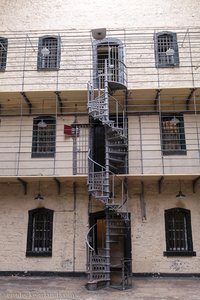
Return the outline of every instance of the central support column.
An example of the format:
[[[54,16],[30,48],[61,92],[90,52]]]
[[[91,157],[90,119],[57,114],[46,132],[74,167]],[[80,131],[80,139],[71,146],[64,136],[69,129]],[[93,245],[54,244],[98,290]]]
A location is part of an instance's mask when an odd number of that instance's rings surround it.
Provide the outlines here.
[[[105,243],[106,253],[106,260],[107,282],[107,286],[110,286],[110,237],[109,218],[109,212],[107,207],[106,212],[106,239]],[[107,128],[105,128],[105,184],[105,191],[107,195],[107,202],[108,204],[110,191],[109,186],[109,150],[107,134]],[[105,95],[104,102],[106,114],[106,118],[108,122],[109,119],[109,104],[108,85],[108,77],[107,68],[108,68],[107,64],[107,60],[105,60],[105,72],[104,87],[104,91]]]

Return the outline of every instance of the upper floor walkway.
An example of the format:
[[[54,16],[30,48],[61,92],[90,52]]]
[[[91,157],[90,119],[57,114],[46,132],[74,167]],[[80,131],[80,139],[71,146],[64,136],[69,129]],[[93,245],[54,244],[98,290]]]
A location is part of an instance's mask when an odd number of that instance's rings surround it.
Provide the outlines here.
[[[186,28],[181,28],[129,29],[110,29],[106,31],[106,37],[102,40],[98,41],[93,38],[91,30],[32,31],[28,32],[0,32],[0,92],[12,92],[45,91],[86,90],[87,86],[86,84],[92,77],[95,81],[96,73],[100,71],[100,67],[105,57],[109,57],[111,64],[114,68],[113,72],[119,72],[120,65],[115,65],[114,61],[118,60],[127,67],[126,77],[128,89],[145,89],[182,88],[187,87],[192,88],[199,87],[200,83],[200,28]]]

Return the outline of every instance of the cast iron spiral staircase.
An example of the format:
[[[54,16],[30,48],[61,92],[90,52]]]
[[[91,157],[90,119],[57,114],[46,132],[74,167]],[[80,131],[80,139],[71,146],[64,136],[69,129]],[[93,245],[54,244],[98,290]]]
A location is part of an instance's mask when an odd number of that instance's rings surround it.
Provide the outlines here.
[[[125,177],[119,177],[120,170],[125,168],[127,157],[127,130],[125,114],[125,110],[113,95],[116,90],[126,90],[125,69],[125,65],[119,61],[116,61],[118,71],[116,77],[116,70],[113,74],[113,66],[110,66],[108,60],[105,60],[104,73],[99,75],[98,79],[101,84],[97,90],[90,82],[88,85],[88,112],[90,117],[101,122],[105,130],[105,167],[99,164],[93,160],[91,150],[88,155],[88,191],[95,199],[101,201],[105,207],[106,215],[106,222],[105,245],[98,254],[96,250],[94,234],[96,229],[95,225],[90,228],[87,235],[86,240],[88,251],[88,282],[87,287],[90,289],[96,289],[102,286],[110,286],[110,272],[111,266],[110,249],[111,243],[118,243],[116,237],[121,235],[126,236],[124,229],[130,227],[128,212],[128,196],[127,181]],[[129,275],[127,270],[130,270],[131,263],[122,258],[122,288],[125,289],[127,284]],[[109,109],[112,101],[112,108],[115,112],[116,116],[115,120],[110,119]],[[119,112],[121,117],[119,122]],[[104,83],[102,88],[102,82]],[[128,263],[129,267],[127,268]]]

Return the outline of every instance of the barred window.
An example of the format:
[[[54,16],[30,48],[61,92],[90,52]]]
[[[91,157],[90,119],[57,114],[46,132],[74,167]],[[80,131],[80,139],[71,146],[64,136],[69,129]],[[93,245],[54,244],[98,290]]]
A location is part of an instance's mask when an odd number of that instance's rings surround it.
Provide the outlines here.
[[[60,39],[59,37],[51,36],[47,36],[39,38],[38,57],[38,69],[53,69],[51,70],[58,69],[60,66]]]
[[[176,33],[168,32],[159,32],[161,33],[156,33],[154,38],[155,46],[155,53],[156,67],[171,67],[178,66],[179,64],[179,54],[178,49],[177,38]]]
[[[44,117],[39,117],[34,119],[33,124],[33,132],[32,153],[32,157],[54,157],[55,153],[55,149],[56,129],[56,122],[54,117],[46,116],[42,116]]]
[[[191,218],[190,211],[186,209],[180,208],[173,208],[171,209],[165,210],[165,219],[166,241],[166,252],[164,252],[164,255],[169,256],[181,255],[192,256],[196,255],[196,254],[193,250],[192,236],[191,225]]]
[[[7,54],[8,40],[5,38],[1,38],[0,36],[0,71],[4,71],[6,68]]]
[[[181,114],[175,114],[171,113],[173,114],[162,114],[161,116],[162,136],[162,151],[163,155],[185,155],[186,153],[186,144],[185,139],[184,124],[183,115]]]
[[[26,255],[29,256],[52,256],[52,245],[53,223],[53,211],[49,209],[43,208],[36,208],[38,209],[30,210],[29,213],[28,231],[27,240],[27,248]]]

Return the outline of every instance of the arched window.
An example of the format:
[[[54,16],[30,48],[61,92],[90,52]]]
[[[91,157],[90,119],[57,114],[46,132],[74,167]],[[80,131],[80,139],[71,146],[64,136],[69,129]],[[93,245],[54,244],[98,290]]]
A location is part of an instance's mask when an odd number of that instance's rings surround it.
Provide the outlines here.
[[[27,240],[27,248],[26,255],[29,256],[52,256],[52,246],[53,224],[53,210],[48,209],[44,208],[38,208],[29,211],[28,231]]]
[[[106,59],[109,67],[108,74],[108,79],[109,81],[118,82],[122,84],[125,84],[125,76],[124,53],[124,49],[122,43],[119,39],[111,38],[107,38],[100,41],[97,41],[93,42],[93,78],[94,86],[97,87],[101,87],[101,89],[104,85],[105,62]]]
[[[48,69],[52,70],[59,69],[60,65],[60,55],[61,57],[60,48],[60,38],[57,36],[45,36],[39,38],[38,57],[38,69]]]
[[[48,116],[40,116],[42,117],[38,117],[33,120],[33,129],[32,150],[32,157],[54,157],[55,153],[56,133],[56,120],[54,117]]]
[[[167,32],[160,32],[155,34],[154,39],[155,58],[156,62],[156,67],[172,67],[179,66],[179,54],[178,50],[177,37],[176,33],[165,31]]]
[[[6,68],[7,54],[8,40],[5,38],[0,37],[0,71],[4,71]]]
[[[195,256],[196,254],[193,250],[192,234],[191,225],[191,215],[189,210],[182,208],[174,208],[166,210],[165,211],[165,219],[166,241],[166,252],[164,252],[164,255],[169,256]]]

